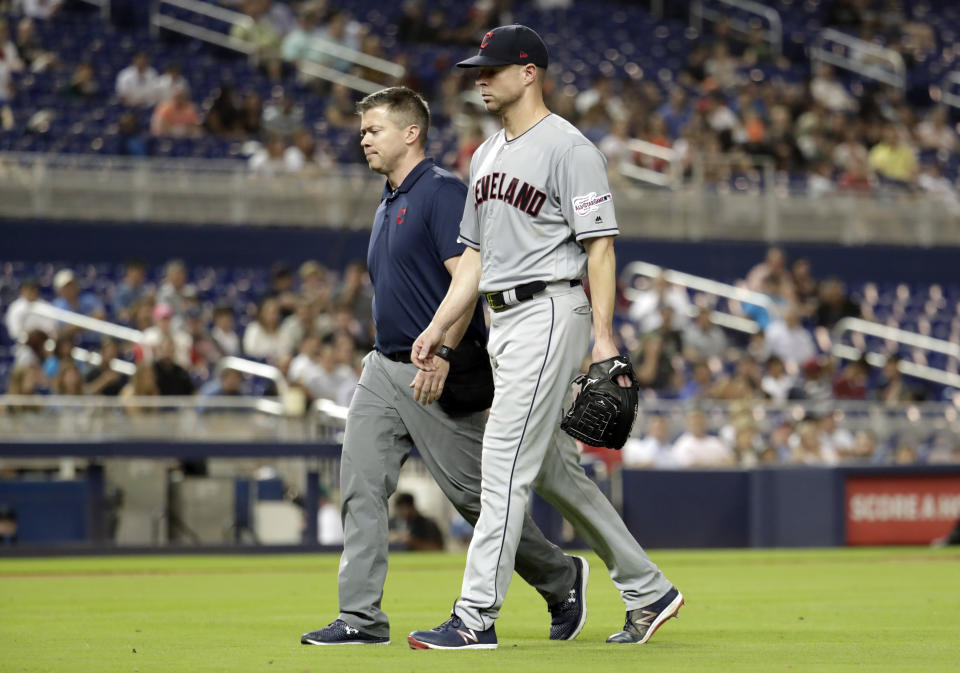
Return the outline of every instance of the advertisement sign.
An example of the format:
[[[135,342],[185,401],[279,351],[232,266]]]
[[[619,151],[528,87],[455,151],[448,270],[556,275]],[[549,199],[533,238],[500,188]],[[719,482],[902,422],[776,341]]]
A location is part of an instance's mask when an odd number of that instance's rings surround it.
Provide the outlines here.
[[[960,476],[887,476],[865,477],[848,477],[845,484],[846,524],[846,544],[851,545],[916,544],[926,544],[950,531],[960,517]]]

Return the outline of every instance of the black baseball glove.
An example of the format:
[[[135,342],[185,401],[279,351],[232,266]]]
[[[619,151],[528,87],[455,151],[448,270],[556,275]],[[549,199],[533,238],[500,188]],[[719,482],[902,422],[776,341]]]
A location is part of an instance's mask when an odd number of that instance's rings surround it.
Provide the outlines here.
[[[581,384],[581,389],[573,404],[562,419],[561,428],[569,435],[591,446],[621,449],[629,437],[637,415],[638,399],[638,385],[629,357],[617,356],[591,365],[587,374],[579,376],[572,382]],[[624,374],[632,381],[630,387],[621,387],[615,379]]]

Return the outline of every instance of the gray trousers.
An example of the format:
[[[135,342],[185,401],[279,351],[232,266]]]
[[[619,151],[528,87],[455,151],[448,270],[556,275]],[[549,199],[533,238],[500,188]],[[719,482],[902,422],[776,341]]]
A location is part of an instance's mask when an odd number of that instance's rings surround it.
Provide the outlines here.
[[[401,467],[414,445],[441,490],[466,520],[475,525],[480,513],[481,450],[487,413],[483,412],[451,419],[436,403],[424,407],[415,401],[409,385],[418,371],[414,365],[394,362],[375,351],[366,356],[360,381],[349,409],[341,461],[341,496],[345,544],[338,574],[340,618],[353,627],[376,636],[389,636],[389,620],[381,605],[388,562],[388,497],[395,491]],[[549,605],[565,598],[573,583],[576,571],[573,562],[545,538],[527,513],[522,518],[515,568],[518,574],[541,594]]]
[[[469,629],[488,629],[497,618],[513,573],[522,518],[531,486],[567,519],[607,566],[628,611],[651,604],[670,590],[671,584],[634,538],[609,501],[581,469],[575,441],[559,428],[565,398],[570,398],[570,383],[588,349],[591,326],[591,311],[582,286],[545,292],[535,299],[492,315],[488,350],[494,363],[495,395],[483,441],[482,462],[482,512],[468,551],[461,593],[455,612]]]

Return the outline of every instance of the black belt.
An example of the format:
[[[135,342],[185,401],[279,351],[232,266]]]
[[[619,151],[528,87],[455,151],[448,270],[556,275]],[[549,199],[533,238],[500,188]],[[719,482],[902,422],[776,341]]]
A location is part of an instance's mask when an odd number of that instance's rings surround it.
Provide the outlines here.
[[[535,295],[546,289],[551,283],[544,281],[534,281],[529,283],[516,286],[513,290],[501,291],[484,293],[490,309],[496,312],[504,311],[509,307],[528,300],[533,299]],[[516,298],[516,302],[508,304],[504,296],[505,292],[512,292]],[[582,284],[580,278],[568,281],[556,281],[560,283],[568,282],[570,287],[575,287]]]
[[[397,362],[402,363],[411,363],[411,351],[401,351],[393,353],[385,353],[381,352],[387,359]]]

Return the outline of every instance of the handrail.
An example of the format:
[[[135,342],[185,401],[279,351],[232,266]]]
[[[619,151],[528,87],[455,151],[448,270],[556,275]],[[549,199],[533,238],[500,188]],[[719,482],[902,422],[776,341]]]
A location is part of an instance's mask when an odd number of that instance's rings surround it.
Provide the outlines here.
[[[42,316],[115,338],[140,344],[144,343],[144,335],[142,331],[118,325],[44,303],[33,302],[26,313]],[[289,391],[289,386],[281,371],[273,366],[233,356],[227,356],[218,360],[214,373],[218,375],[225,369],[231,369],[259,377],[266,378],[274,382],[279,396],[284,397]]]
[[[865,355],[857,348],[842,343],[842,335],[847,332],[855,332],[896,342],[904,345],[940,353],[960,359],[960,344],[915,333],[858,318],[847,317],[840,320],[833,329],[831,353],[838,357],[849,360],[856,360],[863,356],[871,366],[881,367],[887,362],[888,357],[878,353],[869,353]],[[903,374],[927,380],[950,387],[960,388],[960,375],[902,359],[897,366]]]
[[[627,264],[621,274],[625,296],[632,301],[639,291],[634,288],[629,280],[636,275],[654,278],[663,274],[666,281],[673,284],[746,303],[758,305],[770,312],[776,312],[776,306],[767,295],[713,280],[678,271],[663,268],[647,262],[638,261]],[[720,326],[752,334],[758,333],[760,329],[756,322],[750,319],[715,310],[711,314],[711,322]],[[696,308],[691,306],[691,316],[696,312]]]
[[[626,147],[631,153],[654,157],[668,162],[668,169],[665,173],[637,165],[627,158],[623,159],[618,167],[620,173],[630,178],[660,186],[674,188],[679,186],[682,175],[680,162],[681,156],[676,150],[639,139],[629,139],[626,143]]]
[[[960,89],[960,70],[953,70],[946,74],[943,79],[941,85],[941,101],[946,104],[956,108],[960,108],[960,93],[955,93],[950,89],[955,88]]]
[[[764,38],[770,43],[777,55],[782,54],[783,29],[779,12],[758,2],[750,0],[714,0],[714,1],[755,14],[767,20],[769,27],[764,33]],[[702,24],[704,19],[715,22],[720,19],[728,18],[731,29],[747,34],[750,30],[750,25],[739,18],[729,18],[725,13],[704,6],[704,0],[695,0],[692,4],[690,10],[690,25],[702,31]]]
[[[153,0],[150,19],[150,29],[155,34],[161,28],[186,35],[252,56],[257,51],[254,43],[160,13],[163,5],[170,5],[219,20],[232,25],[252,26],[253,22],[250,16],[197,0]],[[343,60],[398,78],[403,76],[406,69],[398,64],[329,41],[316,38],[311,41],[311,46]],[[384,88],[381,84],[316,63],[298,63],[296,68],[305,75],[341,84],[349,88],[369,94]]]
[[[906,86],[906,67],[902,56],[896,51],[849,35],[833,28],[825,28],[818,34],[810,52],[811,62],[822,62],[857,73],[865,77],[879,81],[903,90]],[[853,52],[854,55],[848,55],[826,47],[827,41]],[[889,70],[881,68],[883,62],[890,66]],[[864,62],[865,57],[869,58],[873,62]]]

